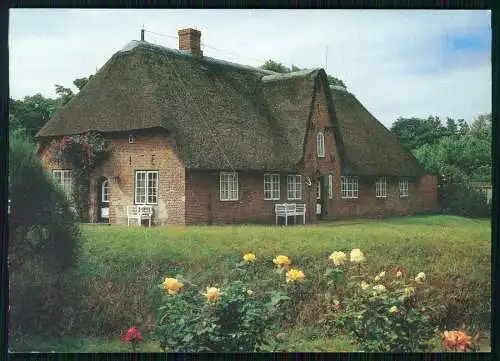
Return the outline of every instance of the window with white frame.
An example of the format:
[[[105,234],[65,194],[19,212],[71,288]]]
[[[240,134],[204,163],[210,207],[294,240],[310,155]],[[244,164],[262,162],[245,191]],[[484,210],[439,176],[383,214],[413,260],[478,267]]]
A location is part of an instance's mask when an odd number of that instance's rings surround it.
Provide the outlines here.
[[[345,199],[356,199],[359,197],[359,193],[358,178],[356,177],[341,177],[341,190],[342,198]]]
[[[328,198],[331,199],[333,198],[333,175],[331,174],[329,174],[328,179]]]
[[[408,197],[408,180],[406,179],[402,179],[398,181],[400,182],[399,183],[400,197]]]
[[[135,204],[157,204],[158,184],[158,171],[136,171],[135,178]]]
[[[104,180],[102,183],[101,196],[101,202],[105,203],[109,202],[109,184],[108,180]]]
[[[72,197],[72,177],[71,170],[53,170],[53,175],[56,181],[62,188],[65,193],[68,197]]]
[[[301,179],[301,175],[288,175],[287,180],[287,196],[288,200],[300,200],[301,198],[302,184]]]
[[[280,198],[280,175],[278,174],[264,174],[264,199],[267,200],[279,200]]]
[[[386,177],[381,177],[377,178],[375,183],[376,189],[376,197],[379,198],[386,198],[387,196],[387,181]]]
[[[235,172],[220,172],[220,201],[234,201],[238,200],[238,174]]]
[[[321,184],[318,180],[316,194],[316,199],[319,200],[321,199]]]
[[[320,132],[320,133],[317,134],[317,153],[318,157],[324,157],[325,155],[325,149],[324,134]]]

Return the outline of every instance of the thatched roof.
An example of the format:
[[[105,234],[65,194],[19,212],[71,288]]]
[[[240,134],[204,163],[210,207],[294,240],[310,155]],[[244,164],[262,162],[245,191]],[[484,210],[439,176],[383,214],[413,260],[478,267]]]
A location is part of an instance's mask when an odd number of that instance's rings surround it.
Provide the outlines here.
[[[349,161],[343,169],[343,174],[358,175],[385,176],[399,176],[418,177],[424,173],[423,168],[419,166],[413,155],[407,151],[395,136],[382,124],[350,93],[338,87],[333,87],[329,90],[332,96],[334,112],[342,138],[344,151]]]
[[[38,138],[76,134],[91,130],[106,133],[161,128],[172,134],[177,143],[180,157],[187,168],[214,169],[296,170],[303,159],[305,141],[315,93],[320,81],[326,86],[326,73],[321,69],[308,70],[285,74],[281,74],[206,57],[197,58],[184,51],[170,49],[144,42],[133,41],[109,60],[78,94],[39,131]],[[334,127],[337,131],[338,143],[345,146],[340,151],[346,171],[359,175],[386,172],[383,174],[414,175],[414,160],[388,131],[370,115],[352,95],[332,89],[327,91]]]

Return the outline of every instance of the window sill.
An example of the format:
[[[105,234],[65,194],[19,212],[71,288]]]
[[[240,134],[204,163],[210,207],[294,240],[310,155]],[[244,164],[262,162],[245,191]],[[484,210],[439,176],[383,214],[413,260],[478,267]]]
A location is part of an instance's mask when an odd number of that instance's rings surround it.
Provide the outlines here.
[[[266,201],[280,201],[280,198],[275,198],[277,199],[263,199]]]

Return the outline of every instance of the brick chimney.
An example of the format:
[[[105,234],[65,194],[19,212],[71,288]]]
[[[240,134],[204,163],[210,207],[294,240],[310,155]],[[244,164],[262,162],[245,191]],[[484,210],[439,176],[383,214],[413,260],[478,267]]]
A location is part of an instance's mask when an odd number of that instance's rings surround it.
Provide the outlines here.
[[[203,52],[201,50],[200,44],[201,32],[197,30],[190,28],[185,29],[178,30],[179,40],[179,50],[183,50],[188,51],[195,57],[199,57],[203,56]]]

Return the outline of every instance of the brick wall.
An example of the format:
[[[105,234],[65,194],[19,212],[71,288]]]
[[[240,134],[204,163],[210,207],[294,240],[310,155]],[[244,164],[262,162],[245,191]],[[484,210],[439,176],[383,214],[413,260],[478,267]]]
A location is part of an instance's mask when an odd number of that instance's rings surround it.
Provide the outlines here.
[[[185,224],[185,169],[173,149],[172,142],[164,135],[155,134],[146,132],[136,132],[134,143],[129,143],[128,134],[113,136],[111,141],[113,150],[108,159],[104,164],[94,170],[91,176],[89,202],[90,200],[90,219],[95,222],[99,216],[98,201],[99,189],[102,179],[107,178],[110,186],[110,224],[127,224],[126,207],[134,204],[135,170],[149,170],[158,171],[158,202],[154,207],[153,223],[158,225],[171,224]],[[57,169],[60,165],[45,163],[48,169]]]
[[[341,199],[341,171],[336,141],[332,130],[328,131],[332,126],[329,116],[325,99],[324,90],[321,86],[316,96],[306,147],[304,175],[317,174],[324,177],[324,185],[322,189],[323,204],[326,205],[326,214],[319,218],[332,220],[336,219],[358,217],[373,217],[393,215],[404,215],[428,211],[437,211],[437,180],[435,176],[426,175],[420,179],[409,180],[409,198],[400,198],[399,193],[399,179],[387,177],[387,198],[376,198],[374,177],[359,177],[359,199]],[[308,220],[312,222],[316,221],[316,187],[306,187],[305,201],[308,205]],[[325,136],[325,158],[318,158],[316,147],[316,136],[320,130]],[[333,174],[333,199],[328,198],[328,174]],[[312,180],[317,182],[317,176]]]
[[[186,224],[219,224],[242,223],[256,223],[269,224],[275,222],[274,208],[276,203],[282,203],[286,201],[286,181],[288,173],[271,172],[275,174],[280,174],[280,200],[264,200],[264,172],[258,172],[238,171],[238,181],[239,201],[220,201],[220,173],[216,171],[209,171],[187,170],[186,175]]]

